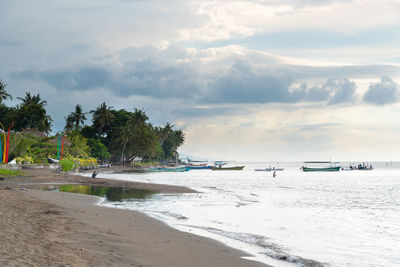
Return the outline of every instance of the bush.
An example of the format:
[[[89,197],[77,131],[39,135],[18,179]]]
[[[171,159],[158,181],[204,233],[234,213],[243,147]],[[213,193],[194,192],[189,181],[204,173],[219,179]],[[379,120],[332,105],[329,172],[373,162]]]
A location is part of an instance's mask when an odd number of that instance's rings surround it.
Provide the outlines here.
[[[73,170],[74,170],[75,164],[75,162],[71,160],[67,159],[64,159],[60,161],[61,167],[62,165],[62,170],[63,172],[67,172]]]

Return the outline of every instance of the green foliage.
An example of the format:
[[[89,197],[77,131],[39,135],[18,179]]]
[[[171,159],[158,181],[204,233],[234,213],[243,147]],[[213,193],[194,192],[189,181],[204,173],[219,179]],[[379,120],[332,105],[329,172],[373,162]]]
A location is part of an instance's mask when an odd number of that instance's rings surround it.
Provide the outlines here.
[[[75,162],[69,159],[64,159],[60,161],[60,163],[62,167],[62,171],[65,172],[71,171],[75,169],[76,164]]]
[[[81,133],[84,137],[88,139],[92,138],[96,138],[97,134],[96,136],[96,129],[92,126],[84,126],[81,131]]]
[[[107,160],[110,158],[110,154],[104,144],[98,139],[90,138],[87,143],[89,147],[91,156],[97,158],[101,160]]]
[[[132,112],[124,110],[114,110],[104,102],[90,112],[93,116],[91,126],[83,126],[86,119],[86,115],[79,104],[75,106],[75,110],[67,116],[65,129],[69,131],[67,142],[64,147],[64,157],[70,155],[80,158],[86,158],[91,155],[101,160],[105,160],[119,155],[121,159],[132,159],[136,157],[141,157],[148,160],[176,159],[178,155],[177,149],[184,143],[184,133],[180,130],[174,130],[172,125],[168,123],[163,127],[154,127],[148,122],[149,118],[142,109],[136,109]],[[36,129],[41,132],[50,133],[52,120],[45,109],[47,102],[41,99],[40,94],[34,95],[27,91],[25,96],[16,98],[22,102],[14,107],[8,107],[1,102],[6,99],[12,98],[5,90],[6,84],[0,80],[0,107],[1,121],[6,128],[14,121],[14,131],[20,132],[24,129]],[[57,154],[57,141],[54,137],[39,137],[18,133],[11,135],[10,146],[10,160],[17,157],[24,158],[28,157],[32,159],[32,163],[45,163],[48,156],[55,158]]]
[[[12,159],[18,157],[22,158],[26,157],[30,157],[32,159],[30,163],[47,163],[47,156],[55,153],[57,148],[53,144],[49,143],[49,137],[37,137],[29,134],[15,133],[11,133],[10,136],[10,154],[9,159]]]
[[[2,103],[2,101],[7,99],[8,98],[12,99],[12,96],[5,91],[6,86],[7,88],[7,84],[5,84],[1,79],[0,81],[0,103]]]
[[[51,125],[52,119],[47,113],[45,107],[47,102],[41,99],[39,94],[35,95],[31,95],[30,92],[27,92],[25,97],[23,98],[18,97],[18,99],[22,101],[21,105],[17,106],[16,113],[17,120],[15,122],[15,129],[20,130],[27,128],[36,129],[42,132],[50,133],[51,129]]]
[[[84,137],[78,132],[75,132],[68,136],[68,140],[70,141],[72,145],[68,148],[65,149],[68,153],[75,157],[88,157],[89,155],[90,149],[88,145],[87,144],[87,139]]]
[[[17,170],[13,170],[3,169],[0,168],[0,176],[7,177],[23,176],[25,174],[22,172]]]
[[[113,107],[107,107],[106,103],[104,101],[103,103],[96,108],[96,109],[91,111],[92,115],[93,113],[93,117],[92,119],[93,125],[97,131],[98,137],[101,137],[108,134],[112,121],[114,118],[114,116],[111,109]]]
[[[86,113],[83,112],[82,109],[81,105],[77,104],[75,108],[75,111],[70,113],[67,117],[66,120],[66,125],[64,129],[66,130],[70,130],[74,129],[77,130],[81,129],[80,124],[84,124],[84,122],[87,118],[86,117]]]
[[[175,126],[168,123],[163,127],[156,127],[156,131],[158,138],[160,144],[163,152],[163,158],[166,159],[174,159],[178,158],[178,154],[177,150],[179,146],[181,146],[184,142],[184,133],[180,130],[174,130],[173,127]]]

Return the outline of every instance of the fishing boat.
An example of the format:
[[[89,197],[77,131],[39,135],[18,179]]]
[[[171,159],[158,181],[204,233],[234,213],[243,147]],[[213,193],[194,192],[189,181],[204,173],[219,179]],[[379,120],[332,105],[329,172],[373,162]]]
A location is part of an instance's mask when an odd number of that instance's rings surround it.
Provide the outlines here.
[[[246,166],[224,166],[227,165],[227,162],[217,161],[215,162],[214,163],[215,166],[212,166],[211,169],[214,170],[244,170],[242,169]]]
[[[308,161],[303,163],[306,164],[300,168],[305,172],[327,172],[340,171],[341,167],[341,166],[337,165],[339,164],[339,162],[323,161]],[[308,167],[307,164],[311,164],[312,166],[313,167]]]
[[[189,170],[189,168],[185,166],[180,166],[178,167],[153,167],[148,169],[148,171],[153,172],[184,172]]]
[[[369,164],[361,163],[363,164],[358,164],[357,166],[357,170],[373,170],[373,168],[372,164],[368,165]]]
[[[374,169],[372,165],[373,164],[367,164],[369,163],[365,164],[365,163],[360,164],[362,163],[354,165],[350,165],[347,167],[343,167],[342,170],[350,171],[357,170],[372,170]]]
[[[207,164],[198,164],[200,165],[194,164],[189,164],[187,165],[186,166],[186,167],[192,170],[193,168],[193,170],[204,169],[211,169],[211,166]]]
[[[47,157],[47,159],[48,163],[52,164],[59,163],[59,160],[51,158],[52,157]]]
[[[208,165],[207,161],[197,161],[189,160],[188,158],[188,164],[185,166],[191,170],[207,169],[211,169],[211,167],[212,166]]]

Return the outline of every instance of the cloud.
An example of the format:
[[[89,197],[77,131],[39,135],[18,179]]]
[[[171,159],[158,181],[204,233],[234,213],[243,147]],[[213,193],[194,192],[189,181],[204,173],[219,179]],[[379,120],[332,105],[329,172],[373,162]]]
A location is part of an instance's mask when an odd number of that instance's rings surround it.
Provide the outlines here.
[[[331,79],[326,82],[324,86],[326,87],[330,87],[333,94],[330,99],[329,98],[328,104],[332,105],[339,104],[350,103],[354,103],[355,101],[356,84],[354,82],[350,81],[347,79],[339,80],[335,80]]]
[[[363,98],[364,102],[376,105],[380,105],[391,104],[397,102],[399,99],[399,93],[398,86],[391,78],[387,77],[382,77],[380,82],[370,84],[368,90],[365,94]]]
[[[86,66],[80,67],[74,70],[47,70],[41,71],[31,69],[12,73],[12,78],[19,79],[42,80],[47,82],[50,85],[59,90],[64,90],[68,91],[73,90],[83,90],[81,91],[89,90],[106,86],[109,81],[111,77],[111,73],[106,69],[102,67],[96,66]]]
[[[343,126],[343,124],[339,123],[313,123],[315,124],[295,125],[289,126],[286,128],[293,129],[300,131],[309,132],[325,130],[333,128],[337,128]]]
[[[55,90],[66,91],[82,91],[104,89],[116,96],[128,97],[133,96],[145,96],[154,99],[181,99],[187,104],[201,105],[214,104],[254,104],[277,103],[325,102],[331,105],[350,103],[355,103],[356,84],[344,76],[348,74],[356,78],[378,73],[389,73],[400,68],[393,66],[346,66],[324,67],[284,64],[279,58],[268,54],[251,51],[238,47],[198,50],[172,48],[166,49],[160,49],[153,47],[124,49],[113,62],[103,64],[106,59],[91,64],[49,69],[28,68],[24,70],[12,72],[13,79],[43,81],[52,86]]]
[[[241,108],[239,109],[236,107],[184,107],[182,108],[178,108],[173,110],[172,113],[175,117],[182,118],[202,118],[220,116],[224,116],[229,115],[229,116],[242,114],[245,110],[245,108]]]

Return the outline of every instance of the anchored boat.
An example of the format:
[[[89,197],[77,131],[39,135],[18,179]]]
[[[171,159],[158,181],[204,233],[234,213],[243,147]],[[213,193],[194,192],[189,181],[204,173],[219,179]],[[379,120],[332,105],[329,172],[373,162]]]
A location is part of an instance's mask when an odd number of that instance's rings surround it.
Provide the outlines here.
[[[224,166],[227,165],[227,162],[217,161],[215,162],[214,163],[215,166],[212,166],[211,169],[214,170],[241,170],[246,166]]]
[[[308,161],[304,162],[305,165],[300,168],[305,172],[327,172],[340,171],[341,167],[340,165],[339,167],[339,162],[323,161]],[[308,167],[307,164],[310,164],[311,167]]]
[[[187,168],[196,170],[203,169],[211,169],[211,167],[212,166],[208,165],[207,161],[197,161],[189,160],[188,158],[188,164],[186,166]]]
[[[180,166],[182,167],[153,167],[148,169],[148,171],[153,172],[184,172],[189,170],[189,168],[185,166]]]

